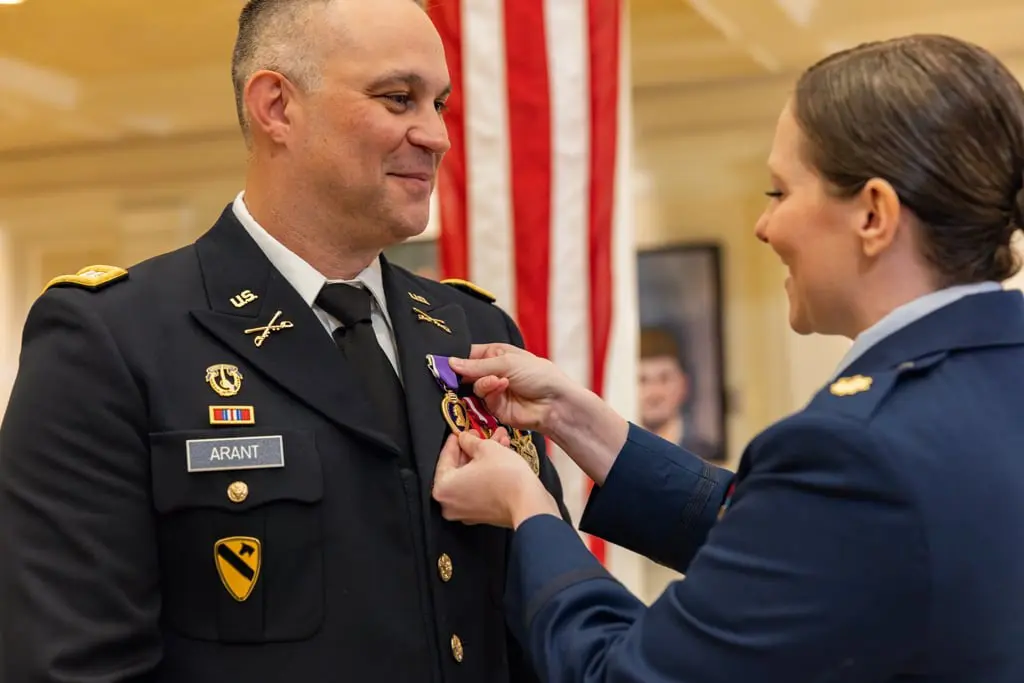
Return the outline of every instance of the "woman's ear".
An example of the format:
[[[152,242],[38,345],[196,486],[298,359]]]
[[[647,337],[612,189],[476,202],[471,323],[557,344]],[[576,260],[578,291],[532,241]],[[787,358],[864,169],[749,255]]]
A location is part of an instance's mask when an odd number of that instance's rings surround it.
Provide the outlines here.
[[[885,179],[873,178],[867,181],[855,200],[860,206],[861,219],[857,231],[863,254],[869,258],[876,257],[888,249],[895,239],[901,222],[901,203],[895,190]]]

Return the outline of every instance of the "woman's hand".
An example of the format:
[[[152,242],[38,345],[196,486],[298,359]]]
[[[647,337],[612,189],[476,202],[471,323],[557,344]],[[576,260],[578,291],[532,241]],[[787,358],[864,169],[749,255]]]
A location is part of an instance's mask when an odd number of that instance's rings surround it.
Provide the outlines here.
[[[495,439],[485,440],[470,431],[457,435],[450,435],[440,455],[435,473],[433,495],[440,505],[444,519],[472,524],[488,524],[499,527],[516,528],[528,518],[538,514],[551,514],[561,517],[557,504],[523,458]]]
[[[568,394],[579,388],[551,362],[512,345],[500,343],[473,345],[469,359],[450,358],[450,364],[453,370],[474,384],[474,392],[484,400],[488,408],[500,422],[516,428],[545,432],[550,423],[552,409]]]

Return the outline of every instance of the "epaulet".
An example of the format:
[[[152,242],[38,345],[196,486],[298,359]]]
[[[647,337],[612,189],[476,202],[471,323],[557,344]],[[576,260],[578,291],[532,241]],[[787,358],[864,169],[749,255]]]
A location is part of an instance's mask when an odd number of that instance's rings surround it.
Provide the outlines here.
[[[870,375],[854,374],[837,378],[818,394],[808,407],[843,413],[849,416],[865,419],[871,416],[900,383],[914,376],[924,375],[948,356],[948,352],[943,351],[918,359],[904,362],[892,369]]]
[[[492,293],[468,281],[460,279],[452,278],[441,280],[442,284],[449,285],[485,301],[488,303],[494,303],[497,299]]]
[[[52,287],[63,286],[75,286],[95,291],[128,278],[128,271],[120,267],[104,265],[94,265],[82,269],[74,274],[61,275],[50,280],[44,288],[43,293]]]

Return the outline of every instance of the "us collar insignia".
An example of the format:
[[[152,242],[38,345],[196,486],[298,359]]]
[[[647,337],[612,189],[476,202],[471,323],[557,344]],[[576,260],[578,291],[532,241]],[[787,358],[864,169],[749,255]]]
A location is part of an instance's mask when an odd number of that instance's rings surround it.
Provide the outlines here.
[[[241,308],[258,299],[259,297],[250,290],[246,289],[230,299],[230,301],[235,308]]]

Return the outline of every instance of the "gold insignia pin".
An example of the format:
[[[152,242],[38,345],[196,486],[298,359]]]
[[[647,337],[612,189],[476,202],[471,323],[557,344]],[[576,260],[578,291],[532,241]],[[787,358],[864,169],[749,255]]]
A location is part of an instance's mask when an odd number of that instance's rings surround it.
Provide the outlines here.
[[[283,320],[279,323],[277,322],[282,314],[280,310],[276,312],[268,325],[244,330],[245,334],[260,333],[254,339],[254,343],[259,348],[273,332],[294,327],[293,323],[287,320]]]
[[[427,314],[418,308],[413,307],[412,311],[416,314],[419,321],[429,322],[449,334],[451,334],[451,330],[445,323],[445,321],[433,317]]]
[[[243,602],[249,597],[258,580],[261,566],[262,554],[261,541],[252,537],[239,536],[221,539],[215,542],[214,555],[216,568],[222,583],[227,591],[236,601]]]
[[[241,308],[250,303],[260,298],[248,289],[241,292],[230,299],[230,301],[234,307]]]
[[[424,305],[430,305],[428,300],[422,296],[418,294],[412,292],[408,292],[409,297],[413,300]]]
[[[857,375],[849,377],[843,377],[836,380],[830,387],[830,391],[833,395],[840,396],[849,396],[866,391],[872,386],[873,379],[862,375]]]
[[[540,471],[540,463],[539,454],[533,441],[530,433],[519,429],[511,429],[510,444],[512,449],[514,450],[529,464],[535,475],[539,475]]]
[[[236,395],[240,390],[243,378],[242,374],[236,366],[228,364],[217,364],[207,368],[206,373],[206,381],[209,385],[219,396],[226,397],[230,397]]]
[[[243,502],[247,499],[249,492],[248,485],[242,481],[233,481],[227,489],[227,495],[229,500],[234,503],[239,503]]]

